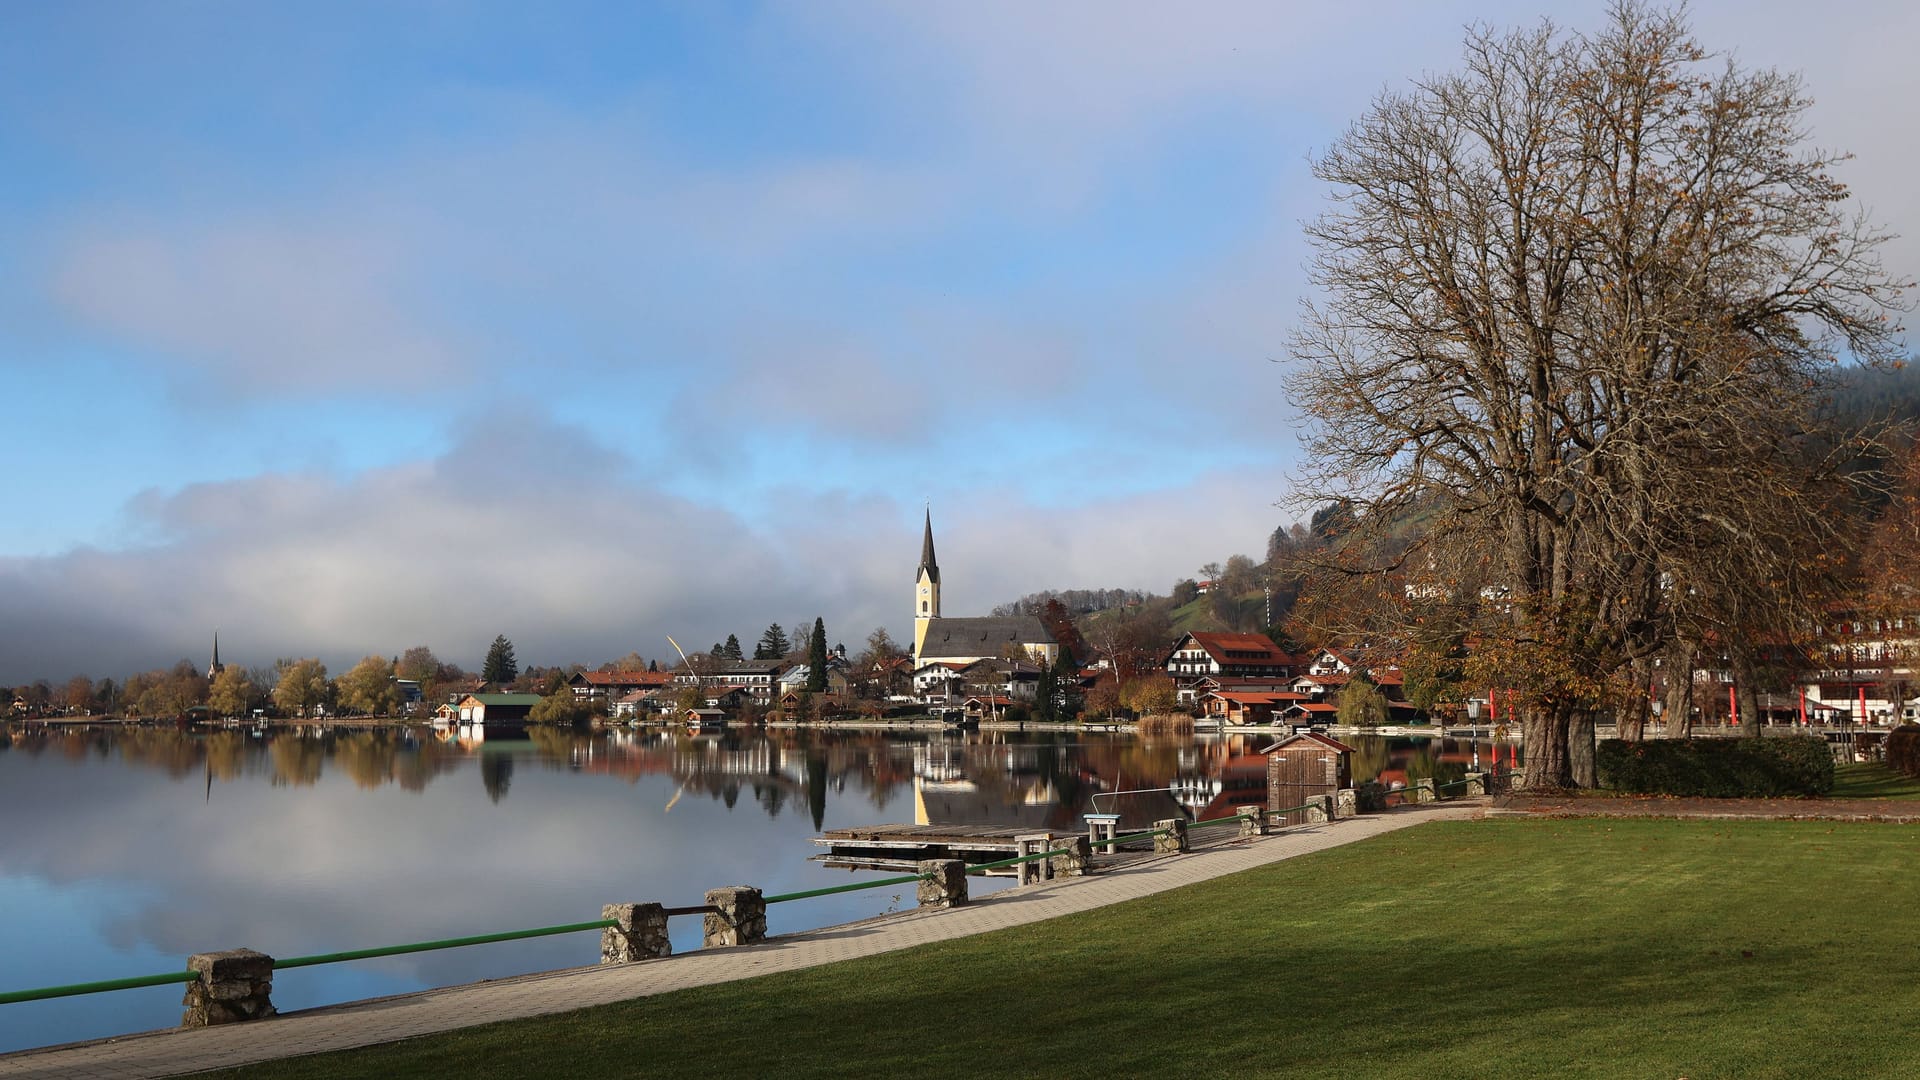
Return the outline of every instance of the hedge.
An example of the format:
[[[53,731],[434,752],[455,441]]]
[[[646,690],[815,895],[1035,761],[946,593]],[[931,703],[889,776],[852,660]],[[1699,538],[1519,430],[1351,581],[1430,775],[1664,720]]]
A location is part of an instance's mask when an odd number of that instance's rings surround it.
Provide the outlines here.
[[[1920,725],[1906,723],[1895,728],[1888,734],[1886,742],[1886,761],[1889,766],[1910,776],[1920,777]]]
[[[1639,741],[1603,740],[1597,745],[1596,774],[1600,787],[1631,793],[1728,798],[1741,797],[1816,796],[1830,792],[1834,782],[1833,759],[1827,741],[1816,735],[1778,736]]]

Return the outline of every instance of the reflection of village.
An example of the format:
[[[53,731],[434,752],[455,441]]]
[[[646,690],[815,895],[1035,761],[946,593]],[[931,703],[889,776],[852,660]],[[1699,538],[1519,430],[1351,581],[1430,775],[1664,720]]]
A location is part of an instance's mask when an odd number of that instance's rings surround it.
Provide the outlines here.
[[[676,783],[676,800],[707,798],[733,808],[746,797],[772,817],[805,810],[815,831],[823,827],[828,797],[862,796],[879,815],[910,791],[916,824],[1013,826],[1058,832],[1079,831],[1083,814],[1094,809],[1121,813],[1128,827],[1176,815],[1202,821],[1266,799],[1268,735],[1241,734],[1162,741],[1131,736],[1043,732],[836,731],[800,728],[693,735],[674,730],[629,730],[589,733],[534,727],[523,738],[462,745],[417,729],[352,729],[312,726],[261,733],[240,731],[184,732],[166,728],[23,729],[0,734],[0,752],[80,758],[115,756],[184,781],[205,780],[210,799],[217,783],[267,774],[273,786],[306,787],[333,771],[366,790],[392,785],[414,792],[477,761],[481,782],[495,803],[507,797],[515,769],[547,769],[627,779],[661,776]],[[1493,742],[1350,736],[1353,781],[1377,780],[1390,790],[1429,776],[1450,783],[1501,751]]]

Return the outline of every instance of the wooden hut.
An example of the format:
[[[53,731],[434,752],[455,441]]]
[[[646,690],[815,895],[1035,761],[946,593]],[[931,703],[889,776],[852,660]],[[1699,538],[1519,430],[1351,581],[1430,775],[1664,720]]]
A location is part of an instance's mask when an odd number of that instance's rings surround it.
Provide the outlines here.
[[[1350,761],[1353,748],[1319,732],[1301,732],[1280,740],[1262,752],[1267,758],[1267,807],[1269,811],[1290,810],[1279,820],[1282,825],[1304,824],[1307,819],[1305,810],[1291,810],[1302,805],[1312,796],[1329,795],[1351,784]]]

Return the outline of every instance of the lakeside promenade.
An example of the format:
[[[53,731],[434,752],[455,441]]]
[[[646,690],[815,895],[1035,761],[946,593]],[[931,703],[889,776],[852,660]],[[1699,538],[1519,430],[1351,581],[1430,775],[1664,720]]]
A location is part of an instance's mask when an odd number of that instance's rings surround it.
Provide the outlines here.
[[[1413,806],[1242,840],[1226,829],[1197,831],[1189,854],[1144,857],[1084,878],[1064,878],[992,894],[963,907],[943,910],[912,910],[853,923],[771,938],[753,946],[698,950],[658,960],[556,971],[286,1013],[269,1020],[199,1029],[170,1029],[0,1055],[0,1079],[52,1077],[109,1078],[172,1076],[383,1043],[489,1023],[554,1013],[874,955],[1083,912],[1393,832],[1428,821],[1468,819],[1486,814],[1489,800],[1474,799]],[[602,902],[647,899],[606,896]],[[111,1008],[110,995],[101,995],[102,1008]]]

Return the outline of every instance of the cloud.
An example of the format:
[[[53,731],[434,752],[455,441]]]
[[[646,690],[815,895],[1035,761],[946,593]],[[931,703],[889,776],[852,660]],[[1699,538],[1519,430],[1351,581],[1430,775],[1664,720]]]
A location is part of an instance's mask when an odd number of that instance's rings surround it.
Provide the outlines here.
[[[398,237],[370,227],[341,229],[339,220],[300,226],[283,219],[228,219],[188,228],[139,223],[83,230],[64,251],[52,282],[53,295],[72,315],[120,339],[157,352],[206,384],[246,394],[324,391],[375,386],[398,392],[420,391],[455,374],[459,344],[446,330],[428,327],[410,310],[414,283],[407,265],[412,255]]]
[[[0,631],[1,682],[64,678],[76,671],[116,678],[204,653],[218,628],[224,658],[253,667],[283,656],[319,656],[336,672],[369,653],[392,655],[425,642],[446,659],[475,668],[495,633],[510,637],[523,664],[599,663],[628,653],[669,657],[668,634],[697,649],[733,633],[748,641],[768,624],[825,618],[832,638],[855,646],[877,625],[901,637],[910,627],[910,584],[918,553],[918,507],[908,500],[823,489],[775,495],[754,519],[661,489],[632,461],[576,429],[541,416],[488,414],[467,419],[455,444],[441,457],[336,477],[312,473],[272,474],[142,495],[128,510],[151,541],[127,550],[82,549],[55,556],[0,559],[0,589],[11,615]],[[953,614],[975,613],[1040,588],[1116,586],[1164,589],[1193,565],[1239,550],[1258,555],[1281,514],[1269,505],[1280,492],[1256,478],[1214,474],[1183,487],[1088,501],[1069,509],[1041,509],[1014,491],[979,487],[936,491],[936,523]]]

